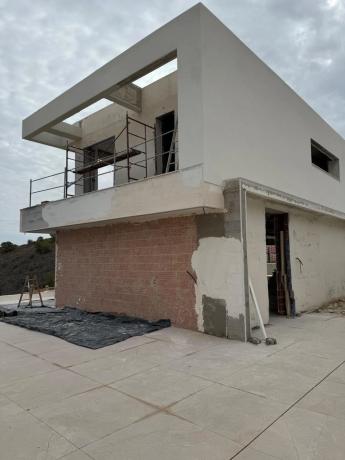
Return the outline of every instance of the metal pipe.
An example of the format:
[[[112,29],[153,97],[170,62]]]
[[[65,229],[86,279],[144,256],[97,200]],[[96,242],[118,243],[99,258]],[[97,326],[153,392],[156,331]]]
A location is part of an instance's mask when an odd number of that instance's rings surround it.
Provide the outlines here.
[[[174,132],[174,130],[170,130],[170,131],[156,137],[150,138],[146,143],[151,142],[170,133]],[[145,143],[143,142],[136,144],[130,148],[133,150],[137,150],[137,147],[141,146]],[[113,155],[108,155],[110,156],[103,157],[102,160],[104,161],[111,160],[113,157]],[[117,156],[119,156],[124,153],[127,153],[127,149],[125,149],[117,153]],[[170,151],[166,151],[155,155],[158,156],[160,156],[161,155],[169,152]],[[91,162],[87,164],[89,165],[93,165],[97,163],[98,162]],[[144,153],[144,151],[141,151],[141,153]]]
[[[65,182],[64,180],[65,187],[64,194],[64,198],[67,198],[68,190],[68,165],[69,149],[69,145],[67,140],[66,145],[66,150],[65,167]]]
[[[64,199],[67,198],[67,169],[65,166],[64,182],[64,195],[63,197]]]
[[[109,159],[113,162],[114,166],[113,170],[99,174],[100,175],[108,174],[110,172],[114,172],[114,186],[116,186],[115,171],[127,168],[127,173],[128,183],[132,180],[130,173],[132,166],[145,167],[145,177],[148,178],[148,161],[155,160],[167,152],[156,153],[156,140],[170,133],[174,132],[174,129],[160,135],[156,136],[156,128],[144,123],[129,117],[127,111],[126,118],[126,125],[117,136],[112,137],[114,144],[114,154],[104,158],[105,161]],[[63,171],[35,179],[30,179],[30,188],[29,205],[32,206],[32,196],[33,194],[55,189],[62,188],[64,189],[64,198],[67,198],[68,194],[68,187],[80,182],[81,181],[90,180],[91,178],[82,177],[68,184],[68,172],[76,174],[76,168],[68,169],[69,161],[74,160],[69,155],[69,151],[74,152],[75,148],[67,143],[66,146],[66,167]],[[33,182],[39,181],[60,175],[64,173],[64,184],[60,186],[56,186],[34,191],[33,190]],[[137,144],[130,148],[130,140],[129,136],[132,135],[142,138],[142,137],[129,131],[129,125],[131,120],[144,126],[144,141]],[[115,141],[126,129],[126,139],[127,145],[126,149],[120,152],[116,152]],[[144,149],[139,152],[144,154],[144,158],[136,162],[130,161],[130,154],[132,149],[135,150],[144,144]],[[126,152],[126,165],[116,165],[116,161],[117,157]],[[154,142],[154,152],[152,156],[148,156],[148,142]],[[147,139],[147,129],[153,129],[153,138]],[[174,152],[176,156],[177,149],[175,145]],[[74,161],[80,163],[81,161],[75,158]],[[83,149],[78,149],[79,151],[83,152]],[[177,163],[175,158],[174,164]]]
[[[138,120],[130,117],[130,115],[129,117],[127,112],[128,120],[129,120],[133,121],[144,126],[146,126],[151,129],[154,129],[154,127]]]
[[[129,122],[128,111],[126,114],[126,124],[127,128],[126,132],[127,146],[127,172],[128,184],[130,181],[130,172],[129,155]]]
[[[121,131],[116,137],[115,135],[114,142],[115,144],[115,142],[122,134],[126,129],[126,124],[123,129]]]
[[[249,279],[249,291],[253,301],[257,315],[258,318],[261,331],[265,340],[267,339],[267,336],[265,328],[261,314],[259,306],[252,283],[250,277]]]
[[[55,173],[50,175],[35,179],[29,179],[33,182],[39,181],[47,178],[53,177],[59,175],[64,174],[64,171],[60,171],[62,172]]]
[[[145,137],[138,135],[135,133],[129,132],[128,134],[143,140],[145,141]]]
[[[116,182],[116,167],[115,169],[116,163],[116,137],[114,140],[113,158],[113,166],[114,164],[113,171],[113,185],[115,188]]]
[[[63,188],[63,185],[59,185],[61,186],[56,186],[48,188],[35,191],[34,191],[31,193],[32,195],[38,193],[39,193],[50,190],[61,188]]]
[[[30,190],[29,203],[29,207],[31,207],[32,201],[32,179],[30,179]]]
[[[147,179],[148,175],[148,169],[147,152],[147,129],[145,124],[144,129],[145,145],[145,176]]]

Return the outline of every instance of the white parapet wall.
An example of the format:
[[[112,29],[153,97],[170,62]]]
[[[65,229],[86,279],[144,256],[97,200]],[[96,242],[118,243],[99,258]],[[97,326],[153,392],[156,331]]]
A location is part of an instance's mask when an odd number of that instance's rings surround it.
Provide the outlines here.
[[[168,216],[173,216],[191,214],[200,214],[210,212],[224,212],[224,199],[221,187],[203,181],[202,166],[196,167],[170,173],[119,186],[92,192],[68,199],[51,202],[46,202],[39,205],[21,210],[21,232],[51,232],[57,229],[72,227],[102,225],[116,221],[123,221],[146,220]]]

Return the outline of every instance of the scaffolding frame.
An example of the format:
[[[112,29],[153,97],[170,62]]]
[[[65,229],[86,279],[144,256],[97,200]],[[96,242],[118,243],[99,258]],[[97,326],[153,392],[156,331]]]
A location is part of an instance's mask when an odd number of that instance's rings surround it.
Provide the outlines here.
[[[67,142],[65,152],[65,164],[64,171],[53,174],[36,179],[30,179],[29,204],[30,208],[32,205],[32,195],[43,192],[56,189],[63,188],[63,198],[66,199],[77,195],[70,192],[71,187],[83,186],[82,194],[86,193],[84,184],[96,177],[111,173],[113,174],[113,186],[117,186],[116,179],[117,172],[126,169],[127,183],[149,177],[148,169],[149,161],[154,161],[155,174],[157,174],[157,160],[165,155],[167,156],[167,165],[162,174],[166,173],[170,171],[170,166],[173,166],[173,170],[178,170],[178,157],[177,118],[175,121],[175,125],[174,129],[157,136],[156,127],[136,119],[129,116],[127,111],[124,126],[118,134],[103,140],[84,148],[81,148]],[[33,190],[33,185],[35,182],[55,177],[63,174],[63,185],[48,187],[38,190]],[[157,139],[170,134],[172,138],[170,147],[168,151],[157,152]],[[136,167],[144,170],[144,177],[134,177],[132,170]],[[96,175],[89,174],[98,171],[101,167],[113,165],[113,169]],[[85,162],[85,156],[91,152],[96,153],[94,161]],[[125,148],[117,152],[116,147],[118,142],[123,140],[124,137]],[[141,135],[133,129],[133,125],[143,128]],[[107,144],[107,150],[98,149],[97,146],[101,144]],[[151,157],[148,146],[151,142],[153,146]],[[144,157],[136,161],[131,160],[135,157],[140,155]],[[73,174],[73,180],[69,181],[69,174]],[[82,155],[82,160],[77,158],[77,154]],[[74,152],[74,158],[70,155]],[[113,150],[110,154],[108,150]]]

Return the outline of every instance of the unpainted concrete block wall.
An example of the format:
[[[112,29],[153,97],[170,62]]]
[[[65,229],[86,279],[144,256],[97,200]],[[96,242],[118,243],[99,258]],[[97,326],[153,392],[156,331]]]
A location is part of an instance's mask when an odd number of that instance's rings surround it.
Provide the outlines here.
[[[191,272],[191,257],[197,246],[197,234],[194,217],[172,218],[137,224],[121,224],[57,232],[57,249],[56,300],[59,307],[67,305],[93,311],[108,311],[137,316],[152,320],[167,318],[171,320],[173,325],[190,329],[197,329],[194,281],[187,271]]]
[[[268,295],[266,275],[265,209],[289,213],[289,230],[292,286],[295,298],[296,312],[306,311],[345,296],[345,222],[325,216],[251,196],[247,200],[247,219],[248,225],[247,244],[249,273],[251,277],[264,321],[268,322],[269,316]],[[257,324],[255,315],[251,315],[251,325],[253,326]]]
[[[292,283],[295,295],[297,311],[305,311],[319,306],[330,301],[345,297],[345,222],[336,219],[302,213],[291,213],[290,220],[290,236],[292,279]]]

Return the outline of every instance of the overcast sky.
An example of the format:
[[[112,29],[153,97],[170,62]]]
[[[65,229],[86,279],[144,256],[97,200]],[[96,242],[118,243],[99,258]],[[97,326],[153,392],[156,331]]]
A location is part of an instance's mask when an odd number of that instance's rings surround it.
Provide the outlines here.
[[[0,175],[0,241],[24,242],[33,236],[19,234],[19,209],[28,205],[29,179],[49,174],[64,169],[64,153],[60,150],[21,140],[21,120],[133,44],[197,2],[186,0],[130,0],[0,0]],[[340,133],[345,137],[345,0],[205,0],[204,4],[215,14],[243,41],[293,88]]]

